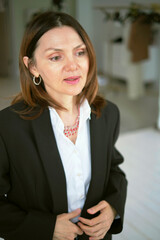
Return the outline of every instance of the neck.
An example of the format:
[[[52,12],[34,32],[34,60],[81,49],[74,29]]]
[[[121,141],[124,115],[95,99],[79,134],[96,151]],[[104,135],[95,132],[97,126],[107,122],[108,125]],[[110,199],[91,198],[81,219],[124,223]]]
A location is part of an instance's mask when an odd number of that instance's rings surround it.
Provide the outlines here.
[[[76,117],[77,119],[78,113],[78,106],[76,104],[76,99],[72,97],[73,98],[69,98],[65,99],[65,102],[63,99],[63,103],[61,100],[62,107],[63,105],[67,110],[68,111],[61,110],[57,110],[57,112],[62,120],[64,124],[64,126],[70,126],[74,124],[75,122]]]
[[[61,99],[60,104],[65,108],[66,108],[68,113],[72,114],[73,113],[76,106],[76,98],[68,96],[65,98]]]

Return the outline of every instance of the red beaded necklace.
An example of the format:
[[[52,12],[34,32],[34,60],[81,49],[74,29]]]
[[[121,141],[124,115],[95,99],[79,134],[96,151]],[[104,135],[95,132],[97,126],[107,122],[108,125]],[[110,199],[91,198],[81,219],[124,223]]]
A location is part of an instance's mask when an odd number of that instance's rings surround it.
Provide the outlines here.
[[[77,133],[78,131],[79,126],[80,112],[80,107],[78,110],[78,115],[76,119],[75,124],[72,126],[68,126],[64,127],[64,133],[66,137],[72,136],[73,135]]]

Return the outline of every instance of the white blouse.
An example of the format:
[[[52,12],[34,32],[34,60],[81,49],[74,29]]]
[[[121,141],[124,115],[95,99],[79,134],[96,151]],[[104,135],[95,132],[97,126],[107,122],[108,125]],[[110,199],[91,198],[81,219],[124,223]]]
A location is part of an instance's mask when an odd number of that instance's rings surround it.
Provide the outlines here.
[[[91,177],[91,162],[90,139],[90,133],[89,122],[91,113],[91,109],[89,105],[87,99],[80,105],[80,119],[78,132],[76,142],[75,144],[68,138],[64,135],[63,131],[64,129],[64,125],[61,119],[55,109],[49,106],[51,121],[57,144],[61,159],[64,169],[66,179],[67,189],[68,208],[68,212],[74,211],[75,209],[80,208],[82,209],[84,204],[90,183]],[[78,217],[71,220],[74,222],[78,222]]]

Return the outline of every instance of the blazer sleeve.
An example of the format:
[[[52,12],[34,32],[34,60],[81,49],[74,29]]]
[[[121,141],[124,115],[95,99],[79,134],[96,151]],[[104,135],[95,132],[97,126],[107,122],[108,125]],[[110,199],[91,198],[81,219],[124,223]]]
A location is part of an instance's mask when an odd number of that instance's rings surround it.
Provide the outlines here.
[[[113,133],[113,137],[111,143],[111,149],[109,158],[111,158],[111,163],[109,177],[106,186],[105,200],[116,210],[119,217],[114,220],[108,233],[113,234],[115,234],[121,232],[123,227],[124,210],[126,198],[127,188],[127,181],[125,175],[125,173],[120,169],[119,164],[120,164],[124,161],[123,157],[116,148],[115,146],[119,133],[120,120],[120,116],[118,108],[115,106],[114,110],[115,109],[113,117],[114,118],[116,119],[115,123],[116,122]]]
[[[11,187],[9,171],[10,166],[9,165],[9,158],[5,144],[1,136],[0,137],[0,236],[6,240],[29,240],[27,239],[34,240],[36,239],[41,240],[51,240],[53,236],[54,226],[57,217],[49,213],[33,210],[25,211],[18,206],[13,202],[8,199],[8,194]]]

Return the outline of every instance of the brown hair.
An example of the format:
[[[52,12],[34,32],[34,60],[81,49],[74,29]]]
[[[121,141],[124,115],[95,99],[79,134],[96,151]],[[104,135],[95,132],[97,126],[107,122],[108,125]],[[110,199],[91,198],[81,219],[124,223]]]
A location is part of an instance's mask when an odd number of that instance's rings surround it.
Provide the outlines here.
[[[86,84],[83,90],[77,97],[77,103],[79,103],[86,98],[88,100],[89,104],[94,106],[94,110],[97,116],[100,116],[101,108],[105,105],[105,100],[101,97],[97,95],[98,89],[97,73],[96,60],[95,53],[91,42],[87,34],[80,24],[72,17],[65,13],[59,13],[48,11],[36,15],[28,24],[23,38],[20,50],[19,59],[20,80],[21,84],[21,92],[13,99],[12,104],[22,101],[24,101],[28,107],[23,111],[19,112],[22,118],[27,118],[28,114],[32,113],[37,106],[39,110],[34,117],[29,117],[32,119],[39,116],[47,106],[52,106],[57,109],[64,109],[55,99],[51,98],[45,89],[43,82],[36,87],[32,80],[33,76],[30,71],[30,65],[34,60],[34,52],[37,46],[38,41],[44,33],[56,27],[65,26],[69,26],[73,28],[79,35],[86,46],[88,54],[89,60],[89,69]],[[26,55],[30,60],[28,68],[24,65],[23,58]]]

